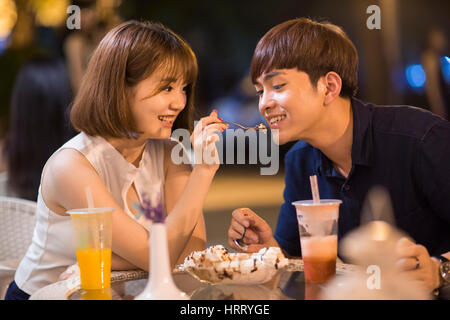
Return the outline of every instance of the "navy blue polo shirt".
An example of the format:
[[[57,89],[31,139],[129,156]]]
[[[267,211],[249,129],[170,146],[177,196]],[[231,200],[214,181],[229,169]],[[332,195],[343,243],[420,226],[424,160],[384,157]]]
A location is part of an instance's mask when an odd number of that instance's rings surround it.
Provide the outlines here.
[[[367,193],[372,186],[379,185],[386,187],[390,194],[394,211],[396,226],[428,249],[430,255],[437,256],[450,250],[450,123],[425,110],[408,106],[379,106],[362,102],[352,97],[353,121],[352,167],[347,179],[339,174],[333,167],[332,163],[321,151],[302,141],[297,142],[285,156],[285,180],[284,203],[281,207],[276,230],[274,236],[281,247],[291,255],[301,256],[298,226],[295,207],[291,203],[298,200],[312,199],[309,176],[317,175],[320,197],[324,199],[342,199],[338,227],[338,240],[342,239],[348,232],[360,225],[360,213]]]

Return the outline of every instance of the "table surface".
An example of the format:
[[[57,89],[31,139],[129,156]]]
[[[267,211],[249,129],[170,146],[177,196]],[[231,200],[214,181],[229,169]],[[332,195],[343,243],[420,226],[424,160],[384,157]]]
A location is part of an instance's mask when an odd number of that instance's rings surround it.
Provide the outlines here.
[[[248,285],[222,284],[210,285],[199,281],[186,272],[176,269],[173,273],[173,279],[178,288],[188,294],[192,300],[305,300],[320,299],[323,292],[324,286],[319,284],[305,284],[303,270],[303,261],[296,259],[290,259],[288,267],[282,270],[270,281],[264,284],[256,285]],[[148,273],[141,270],[111,272],[111,295],[113,300],[132,300],[143,290],[148,280]],[[40,289],[29,298],[33,300],[82,300],[82,291],[79,286],[79,281],[75,282],[66,280],[55,283]],[[334,280],[338,282],[346,276],[357,270],[356,266],[338,263],[336,267],[336,276]],[[450,286],[442,292],[446,295],[440,298],[450,299]]]
[[[255,285],[218,284],[212,285],[201,282],[196,279],[186,272],[174,270],[173,277],[174,282],[180,290],[186,292],[192,300],[295,300],[314,299],[318,298],[323,285],[304,284],[303,262],[301,260],[291,261],[288,268],[282,270],[271,280],[267,283]],[[148,281],[146,273],[145,278],[135,279],[126,279],[112,282],[110,292],[113,300],[132,300],[143,290]],[[70,300],[82,300],[82,290],[76,290],[66,297]],[[337,266],[337,277],[346,272],[349,267],[345,268],[343,264]]]

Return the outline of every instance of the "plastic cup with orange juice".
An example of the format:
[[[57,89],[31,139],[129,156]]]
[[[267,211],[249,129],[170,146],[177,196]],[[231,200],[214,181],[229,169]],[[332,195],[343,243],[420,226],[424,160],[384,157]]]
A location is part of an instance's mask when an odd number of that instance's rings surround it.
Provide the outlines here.
[[[77,261],[80,271],[81,285],[81,289],[85,291],[82,295],[87,299],[112,299],[108,289],[110,288],[111,262],[112,226],[112,216],[113,208],[86,208],[66,211],[71,217],[74,234]]]
[[[329,199],[320,199],[316,201],[310,200],[298,201],[291,203],[296,207],[300,238],[300,243],[304,265],[305,283],[322,283],[326,282],[335,275],[336,270],[337,250],[338,242],[337,238],[339,206],[342,202],[341,200]]]

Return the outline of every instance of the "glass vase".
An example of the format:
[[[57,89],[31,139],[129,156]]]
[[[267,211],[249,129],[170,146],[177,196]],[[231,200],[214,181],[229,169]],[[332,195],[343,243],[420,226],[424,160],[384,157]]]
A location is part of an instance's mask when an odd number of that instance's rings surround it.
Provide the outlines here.
[[[139,295],[135,297],[135,300],[188,300],[190,299],[188,295],[177,288],[173,280],[172,275],[168,250],[167,235],[166,227],[165,223],[153,223],[150,230],[150,259],[149,280],[144,290]]]

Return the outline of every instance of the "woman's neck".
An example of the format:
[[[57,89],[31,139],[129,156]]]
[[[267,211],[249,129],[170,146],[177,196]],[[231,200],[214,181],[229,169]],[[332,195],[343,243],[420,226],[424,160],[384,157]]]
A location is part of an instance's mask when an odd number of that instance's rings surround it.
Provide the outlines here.
[[[135,166],[138,167],[146,144],[146,140],[140,138],[136,139],[118,138],[106,138],[107,141],[123,156],[125,160],[129,162]]]

